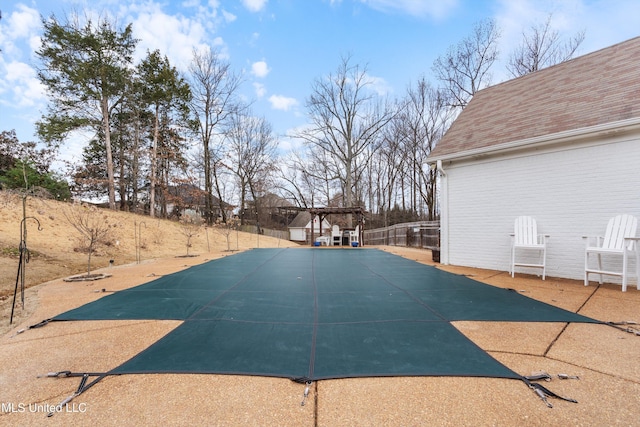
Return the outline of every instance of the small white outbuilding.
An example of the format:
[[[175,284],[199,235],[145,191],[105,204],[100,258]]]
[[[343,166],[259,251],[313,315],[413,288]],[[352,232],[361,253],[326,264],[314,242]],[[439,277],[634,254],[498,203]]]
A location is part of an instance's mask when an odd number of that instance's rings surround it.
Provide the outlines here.
[[[320,237],[320,218],[317,214],[312,220],[311,214],[307,211],[301,211],[288,226],[291,241],[307,242],[311,235],[311,227],[314,227],[313,233],[316,237]],[[323,233],[330,233],[331,229],[331,224],[325,219],[322,220],[322,229]]]

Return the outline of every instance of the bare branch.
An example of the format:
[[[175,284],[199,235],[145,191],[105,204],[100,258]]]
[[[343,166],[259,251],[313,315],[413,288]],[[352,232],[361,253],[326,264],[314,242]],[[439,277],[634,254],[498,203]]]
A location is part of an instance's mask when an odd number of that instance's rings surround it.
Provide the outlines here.
[[[497,45],[500,33],[494,20],[483,20],[476,24],[471,35],[463,40],[456,46],[450,47],[446,55],[437,58],[432,68],[436,76],[444,85],[450,99],[449,103],[453,107],[464,108],[476,92],[490,85],[491,81],[490,68],[497,59],[498,55]]]
[[[520,45],[510,55],[506,70],[514,77],[519,77],[566,61],[572,58],[583,41],[585,37],[585,32],[584,30],[577,33],[567,41],[563,43],[560,35],[558,31],[553,29],[551,25],[552,14],[549,14],[544,24],[531,27],[529,33],[522,32],[523,39]]]

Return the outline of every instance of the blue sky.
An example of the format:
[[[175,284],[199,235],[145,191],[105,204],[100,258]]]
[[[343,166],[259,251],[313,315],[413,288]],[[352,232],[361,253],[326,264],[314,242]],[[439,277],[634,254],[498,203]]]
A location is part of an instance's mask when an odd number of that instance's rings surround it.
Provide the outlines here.
[[[296,142],[284,136],[306,123],[305,99],[309,96],[313,80],[335,71],[342,55],[352,55],[352,62],[365,66],[379,93],[392,97],[401,97],[409,84],[424,76],[437,86],[430,70],[434,60],[471,33],[474,23],[487,18],[495,19],[502,33],[499,49],[504,60],[522,39],[522,32],[545,21],[549,13],[553,13],[552,26],[567,37],[585,29],[587,35],[578,53],[585,54],[640,35],[640,2],[636,0],[564,0],[560,1],[528,0],[236,0],[133,1],[101,0],[88,1],[66,0],[0,0],[0,49],[0,131],[15,129],[21,141],[35,140],[34,127],[46,105],[46,96],[36,77],[34,52],[39,46],[41,32],[40,15],[48,16],[53,13],[59,18],[75,10],[86,11],[90,14],[109,13],[123,26],[133,22],[134,36],[140,39],[136,58],[143,57],[147,49],[160,49],[179,70],[186,70],[193,49],[207,45],[217,47],[236,72],[244,75],[243,96],[253,101],[253,112],[269,120],[278,134],[283,136],[281,146],[285,150]],[[495,66],[493,83],[508,79],[503,63]],[[64,154],[70,157],[80,150],[72,145]]]

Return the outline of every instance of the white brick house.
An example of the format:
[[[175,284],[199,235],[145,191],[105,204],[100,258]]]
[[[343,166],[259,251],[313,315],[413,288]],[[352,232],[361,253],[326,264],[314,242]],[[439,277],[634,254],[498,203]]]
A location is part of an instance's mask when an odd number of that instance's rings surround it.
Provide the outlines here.
[[[580,279],[584,277],[584,235],[602,235],[610,217],[625,213],[640,217],[640,37],[622,43],[478,92],[433,151],[429,160],[441,168],[440,200],[441,218],[441,263],[508,271],[510,264],[510,236],[516,216],[529,215],[537,219],[540,233],[549,234],[547,261],[547,276]]]

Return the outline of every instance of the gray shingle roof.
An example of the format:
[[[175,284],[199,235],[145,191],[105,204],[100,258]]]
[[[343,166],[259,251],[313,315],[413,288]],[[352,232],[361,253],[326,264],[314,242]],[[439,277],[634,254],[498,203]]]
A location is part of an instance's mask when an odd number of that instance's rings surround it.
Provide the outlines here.
[[[310,222],[311,218],[311,214],[307,211],[301,211],[288,226],[288,228],[303,228]]]
[[[522,140],[640,117],[640,36],[604,49],[574,59],[485,89],[478,92],[458,117],[431,154],[431,158],[442,158],[453,157],[457,154]]]

